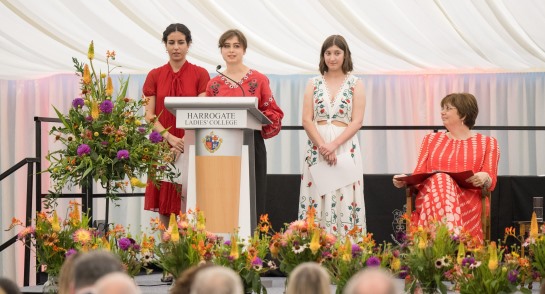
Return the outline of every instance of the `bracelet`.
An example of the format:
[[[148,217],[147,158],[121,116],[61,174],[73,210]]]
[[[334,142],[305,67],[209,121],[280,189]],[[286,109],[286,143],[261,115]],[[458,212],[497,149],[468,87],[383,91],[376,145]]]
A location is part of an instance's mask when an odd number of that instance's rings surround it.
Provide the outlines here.
[[[169,136],[170,138],[170,133],[167,131],[165,136],[164,137],[167,141]]]

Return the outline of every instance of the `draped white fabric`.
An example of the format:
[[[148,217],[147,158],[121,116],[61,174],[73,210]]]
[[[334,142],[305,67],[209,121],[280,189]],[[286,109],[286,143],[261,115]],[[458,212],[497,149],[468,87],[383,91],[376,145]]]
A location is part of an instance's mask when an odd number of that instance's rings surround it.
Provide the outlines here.
[[[21,160],[35,155],[34,116],[55,117],[52,105],[65,112],[74,98],[78,96],[78,81],[72,72],[71,56],[85,59],[88,41],[95,40],[97,60],[104,60],[106,50],[117,50],[117,63],[125,74],[131,74],[129,97],[140,97],[145,74],[151,69],[165,63],[167,57],[160,39],[163,29],[172,22],[183,22],[192,30],[193,40],[188,59],[212,72],[222,62],[216,43],[219,35],[228,28],[240,28],[250,40],[245,60],[249,66],[267,74],[277,101],[286,114],[283,126],[301,126],[302,95],[308,78],[316,74],[321,43],[330,33],[346,36],[352,50],[356,73],[365,84],[367,103],[364,126],[441,125],[438,101],[448,93],[464,91],[474,93],[478,98],[480,109],[477,126],[545,126],[545,34],[541,31],[545,24],[545,1],[466,1],[396,1],[392,0],[302,1],[274,0],[251,1],[172,0],[148,1],[112,0],[74,1],[0,0],[0,169],[2,173]],[[410,172],[414,166],[421,138],[429,131],[384,131],[366,130],[359,133],[364,159],[364,172],[368,174]],[[501,154],[499,172],[503,175],[528,175],[545,174],[545,131],[482,131],[499,139]],[[303,142],[306,138],[304,131],[282,131],[279,136],[267,141],[269,174],[296,174],[300,172]],[[0,227],[0,244],[6,241],[16,233],[5,231],[14,216],[23,220],[25,212],[26,167],[0,183],[1,208]],[[110,221],[131,225],[133,230],[147,227],[152,214],[143,211],[143,200],[135,198],[119,202],[120,207],[111,208]],[[18,244],[0,253],[0,275],[14,278],[22,285],[23,246]],[[42,124],[42,155],[54,146],[48,132],[52,124]],[[104,219],[104,201],[97,201],[94,219]],[[41,191],[47,191],[49,183],[45,179]],[[61,211],[69,200],[61,200]],[[106,68],[99,61],[95,67]],[[44,159],[42,170],[48,166]]]
[[[59,73],[71,72],[70,56],[83,57],[90,39],[96,41],[96,58],[104,61],[106,48],[118,51],[117,65],[121,65],[125,73],[144,73],[164,61],[165,55],[160,39],[164,29],[169,23],[178,22],[186,24],[192,32],[193,40],[190,55],[196,62],[211,71],[222,61],[217,48],[217,38],[228,28],[238,28],[246,34],[250,43],[245,62],[267,74],[306,74],[315,72],[322,41],[330,34],[340,34],[346,37],[352,49],[356,73],[377,73],[542,71],[545,67],[545,35],[542,30],[545,25],[545,2],[538,0],[494,0],[482,1],[464,0],[450,1],[446,0],[384,1],[363,0],[328,1],[306,0],[219,1],[209,0],[109,0],[77,1],[2,0],[0,7],[0,57],[0,79],[25,79]]]

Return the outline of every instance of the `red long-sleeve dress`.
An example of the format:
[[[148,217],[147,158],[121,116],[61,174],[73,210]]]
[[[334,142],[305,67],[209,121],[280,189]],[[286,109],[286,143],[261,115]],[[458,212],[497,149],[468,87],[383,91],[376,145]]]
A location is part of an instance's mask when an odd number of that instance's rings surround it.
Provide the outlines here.
[[[143,88],[143,92],[145,96],[155,96],[155,113],[159,118],[159,122],[166,128],[170,128],[168,132],[180,138],[184,137],[185,131],[175,127],[176,123],[176,117],[165,108],[164,101],[166,96],[196,96],[206,91],[206,86],[210,78],[208,72],[203,68],[192,64],[186,61],[178,72],[174,72],[169,63],[150,71],[146,78]],[[179,213],[181,209],[181,189],[177,190],[175,184],[167,182],[161,182],[158,189],[153,183],[149,182],[146,188],[144,209],[158,212],[167,215],[171,213]]]
[[[466,189],[459,187],[455,181],[448,175],[444,173],[436,173],[417,186],[418,192],[415,201],[415,211],[412,218],[412,225],[418,225],[427,226],[429,221],[436,220],[445,222],[450,229],[462,229],[469,233],[482,243],[483,235],[481,224],[481,189]],[[498,144],[496,139],[478,133],[465,140],[450,139],[445,133],[439,132],[426,135],[422,143],[418,160],[414,173],[424,173],[438,171],[459,172],[472,169],[473,173],[482,172],[488,173],[492,180],[490,190],[494,189],[496,184],[498,163],[500,154]]]

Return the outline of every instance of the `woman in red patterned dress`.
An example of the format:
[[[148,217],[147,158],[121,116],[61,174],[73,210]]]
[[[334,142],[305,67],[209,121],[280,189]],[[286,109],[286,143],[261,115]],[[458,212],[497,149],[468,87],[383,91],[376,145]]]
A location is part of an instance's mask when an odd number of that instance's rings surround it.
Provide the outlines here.
[[[469,189],[461,188],[447,173],[437,173],[416,186],[418,193],[415,200],[415,211],[412,216],[412,225],[419,226],[427,226],[430,221],[437,220],[445,222],[450,229],[455,231],[464,230],[474,236],[477,242],[483,243],[483,234],[481,226],[481,188],[493,190],[496,184],[499,155],[499,147],[496,139],[472,131],[478,112],[478,106],[475,98],[472,94],[464,93],[452,93],[441,100],[441,118],[448,132],[439,132],[426,135],[422,143],[418,160],[414,173],[426,173],[438,171],[458,172],[472,170],[474,175],[465,181],[480,189]],[[406,186],[406,182],[395,179],[403,175],[395,175],[393,179],[393,185],[399,188]]]
[[[277,105],[270,87],[268,78],[254,69],[251,69],[243,63],[243,57],[246,52],[247,46],[247,40],[243,33],[239,30],[231,29],[221,35],[218,44],[221,51],[222,57],[226,63],[226,70],[223,72],[224,76],[219,75],[210,80],[206,88],[206,96],[222,96],[220,97],[232,96],[236,97],[245,96],[258,97],[258,108],[265,116],[271,120],[271,124],[262,126],[262,130],[254,132],[255,159],[256,193],[256,211],[257,217],[265,212],[266,203],[267,165],[267,156],[264,140],[275,136],[281,131],[281,121],[284,115],[282,110]],[[238,82],[238,84],[224,77],[226,76]]]
[[[151,70],[147,76],[143,88],[143,95],[150,101],[146,106],[146,118],[148,122],[154,121],[153,130],[160,132],[166,131],[163,136],[171,146],[177,157],[184,152],[184,130],[175,127],[175,116],[165,108],[164,101],[166,96],[204,96],[207,84],[210,79],[208,72],[203,68],[190,63],[185,59],[192,41],[190,30],[184,24],[170,24],[163,33],[162,39],[169,57],[169,62],[162,66]],[[177,183],[161,182],[158,188],[153,183],[148,182],[145,195],[145,210],[149,210],[159,212],[161,222],[167,226],[170,214],[185,211],[185,207],[182,208],[181,187],[177,187]]]

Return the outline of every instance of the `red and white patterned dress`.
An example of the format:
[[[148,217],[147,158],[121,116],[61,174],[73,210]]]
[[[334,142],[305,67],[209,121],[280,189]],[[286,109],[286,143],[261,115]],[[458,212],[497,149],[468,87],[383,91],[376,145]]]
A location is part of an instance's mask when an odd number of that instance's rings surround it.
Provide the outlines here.
[[[481,213],[482,209],[481,198],[481,189],[466,189],[459,187],[455,181],[448,175],[444,173],[437,173],[427,179],[416,187],[418,191],[415,201],[416,209],[412,217],[412,225],[417,225],[427,226],[430,221],[437,220],[444,221],[450,229],[462,229],[474,236],[482,243],[483,239],[483,234],[481,226]],[[471,170],[475,173],[480,172],[487,172],[492,180],[490,190],[494,190],[497,180],[497,170],[500,153],[497,140],[478,133],[465,140],[450,139],[445,132],[427,134],[422,143],[418,160],[414,173],[425,173],[437,171],[461,172],[467,170]]]

